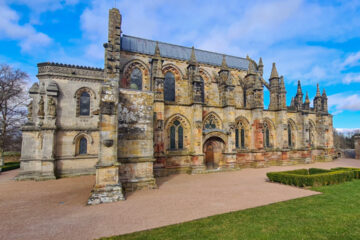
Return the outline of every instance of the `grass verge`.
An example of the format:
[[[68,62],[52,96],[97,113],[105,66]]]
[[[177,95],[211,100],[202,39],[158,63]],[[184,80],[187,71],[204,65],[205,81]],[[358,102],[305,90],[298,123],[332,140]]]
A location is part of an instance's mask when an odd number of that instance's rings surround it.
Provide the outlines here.
[[[193,221],[145,231],[102,239],[122,240],[147,239],[145,240],[166,239],[250,239],[263,240],[274,239],[278,240],[285,239],[315,239],[319,240],[324,239],[360,239],[360,180],[355,180],[341,184],[310,188],[313,190],[322,192],[323,194],[276,203],[270,205],[239,211],[209,217]]]

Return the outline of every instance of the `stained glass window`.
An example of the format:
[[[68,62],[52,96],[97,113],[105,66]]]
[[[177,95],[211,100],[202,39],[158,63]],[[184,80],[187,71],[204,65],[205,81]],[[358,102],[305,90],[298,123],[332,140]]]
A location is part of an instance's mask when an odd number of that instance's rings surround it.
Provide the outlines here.
[[[175,101],[175,78],[173,73],[172,72],[168,72],[165,74],[164,89],[164,100],[167,101]]]
[[[269,136],[270,132],[269,134],[269,130],[270,129],[266,128],[265,133],[265,139],[266,147],[270,147],[270,143]]]
[[[200,85],[201,97],[202,103],[204,103],[204,81],[202,77],[200,76],[201,81]]]
[[[138,68],[134,68],[132,72],[130,78],[131,76],[130,85],[130,89],[142,90],[142,73],[140,69]]]
[[[90,112],[90,96],[88,92],[83,92],[80,97],[80,115],[83,116],[89,116]]]
[[[183,127],[180,125],[178,128],[178,149],[183,149]]]
[[[87,154],[87,139],[84,137],[82,137],[79,142],[79,152],[80,156],[82,154]]]
[[[170,131],[170,149],[176,149],[176,145],[175,134],[175,126],[171,126]]]
[[[236,148],[239,148],[239,130],[237,129],[235,129],[235,142]]]
[[[245,132],[244,128],[241,128],[241,147],[244,148],[245,148]]]
[[[170,149],[173,150],[179,149],[183,149],[184,146],[183,142],[184,134],[184,130],[180,122],[181,121],[175,120],[170,128]]]

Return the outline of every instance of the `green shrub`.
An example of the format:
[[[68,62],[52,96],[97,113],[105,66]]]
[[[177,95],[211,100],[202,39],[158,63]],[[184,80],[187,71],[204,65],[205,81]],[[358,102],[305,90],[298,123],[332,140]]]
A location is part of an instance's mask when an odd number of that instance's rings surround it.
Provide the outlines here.
[[[2,170],[3,172],[15,169],[20,168],[20,162],[7,162],[9,163],[5,163],[2,168]]]
[[[324,169],[314,168],[310,168],[309,170],[309,174],[311,175],[315,174],[324,173],[331,172],[331,170]]]
[[[353,171],[345,170],[339,170],[331,171],[333,170],[313,169],[300,169],[303,171],[296,171],[294,174],[294,171],[280,172],[272,172],[266,173],[270,181],[301,187],[310,186],[318,186],[336,184],[341,183],[347,181],[351,181],[354,177]],[[302,170],[306,170],[308,172],[307,174]]]

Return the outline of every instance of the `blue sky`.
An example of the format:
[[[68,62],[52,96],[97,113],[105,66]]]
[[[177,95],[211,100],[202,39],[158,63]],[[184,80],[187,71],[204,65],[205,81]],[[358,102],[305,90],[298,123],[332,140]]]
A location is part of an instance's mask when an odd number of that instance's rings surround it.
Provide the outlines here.
[[[263,1],[209,0],[205,1],[193,0],[172,1],[168,0],[117,0],[116,4],[123,16],[122,32],[126,34],[182,45],[244,57],[248,55],[256,61],[262,56],[265,66],[265,80],[269,77],[272,62],[276,62],[279,74],[284,75],[287,91],[288,104],[295,93],[297,80],[301,80],[304,93],[308,90],[311,101],[316,92],[316,83],[320,83],[321,91],[324,86],[328,95],[330,112],[334,115],[334,127],[339,128],[360,128],[360,1],[335,1],[271,0]],[[29,73],[32,81],[36,81],[37,63],[47,61],[99,67],[103,67],[103,45],[107,36],[107,16],[109,8],[114,7],[116,0],[0,0],[0,63],[6,63]]]

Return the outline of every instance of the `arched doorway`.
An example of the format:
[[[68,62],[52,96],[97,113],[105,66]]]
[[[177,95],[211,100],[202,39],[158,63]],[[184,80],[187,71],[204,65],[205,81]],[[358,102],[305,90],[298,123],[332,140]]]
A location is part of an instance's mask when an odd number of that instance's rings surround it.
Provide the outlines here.
[[[209,137],[204,144],[203,149],[205,156],[205,161],[204,161],[207,168],[208,169],[214,169],[218,168],[223,159],[223,153],[225,149],[225,144],[223,140],[221,138],[217,137]]]

